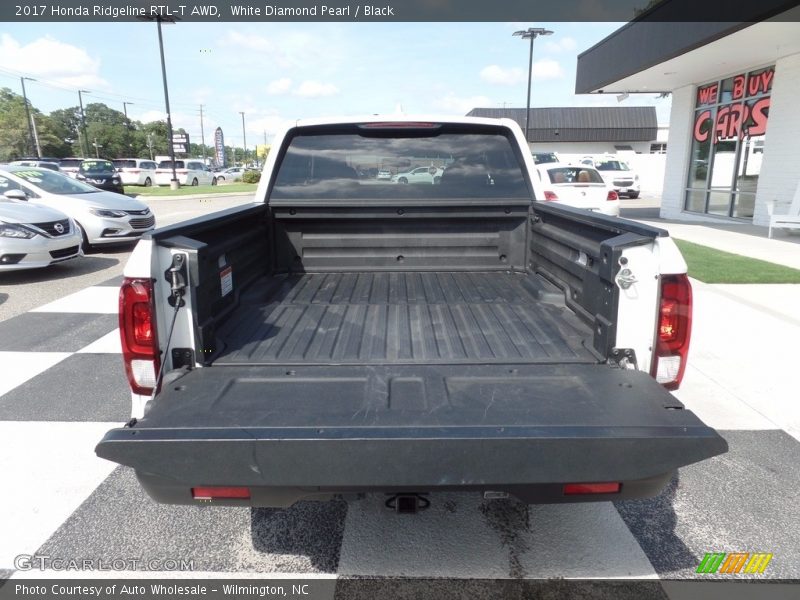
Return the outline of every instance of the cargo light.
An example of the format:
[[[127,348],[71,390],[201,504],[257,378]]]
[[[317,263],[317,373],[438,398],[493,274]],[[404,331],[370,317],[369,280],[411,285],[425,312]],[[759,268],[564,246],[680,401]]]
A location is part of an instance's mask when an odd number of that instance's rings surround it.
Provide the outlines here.
[[[609,190],[607,197],[607,201],[611,201],[618,200],[619,198],[618,194],[616,191],[612,190],[610,192]]]
[[[605,494],[614,493],[619,493],[621,489],[621,482],[606,482],[604,483],[574,483],[564,484],[563,489],[563,495],[569,495]]]
[[[544,194],[544,200],[547,201],[557,201],[558,197],[556,193],[551,191],[545,191]]]
[[[684,375],[690,342],[691,332],[692,302],[691,284],[686,273],[677,275],[664,275],[661,279],[661,296],[659,304],[658,327],[656,338],[656,346],[651,367],[651,375],[668,390],[678,389]]]
[[[120,289],[119,300],[119,325],[124,366],[129,385],[134,393],[145,395],[152,393],[160,365],[160,359],[157,347],[157,337],[154,317],[153,286],[152,280],[143,278],[125,278]]]
[[[216,487],[192,487],[192,493],[193,499],[198,500],[227,499],[250,499],[250,490],[246,487],[225,487],[220,486]]]

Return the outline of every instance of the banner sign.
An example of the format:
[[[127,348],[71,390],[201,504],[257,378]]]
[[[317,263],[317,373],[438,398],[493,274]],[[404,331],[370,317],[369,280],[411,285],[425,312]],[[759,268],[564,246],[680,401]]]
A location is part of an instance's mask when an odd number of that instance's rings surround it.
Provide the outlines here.
[[[215,159],[218,166],[225,166],[225,150],[223,133],[221,128],[217,127],[215,131],[214,137]]]

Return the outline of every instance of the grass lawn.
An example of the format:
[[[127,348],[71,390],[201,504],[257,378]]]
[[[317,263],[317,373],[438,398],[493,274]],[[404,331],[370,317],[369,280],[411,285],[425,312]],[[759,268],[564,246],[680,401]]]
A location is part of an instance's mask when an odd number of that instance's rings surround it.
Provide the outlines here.
[[[688,265],[688,275],[706,283],[755,284],[766,284],[785,283],[800,284],[800,270],[794,269],[780,265],[718,250],[678,239],[674,239]]]
[[[127,194],[145,197],[180,196],[199,194],[215,194],[224,195],[225,193],[240,192],[255,192],[257,184],[234,183],[230,184],[213,186],[209,185],[199,186],[183,186],[177,190],[171,190],[169,186],[155,186],[147,188],[138,186],[129,186],[125,189]]]

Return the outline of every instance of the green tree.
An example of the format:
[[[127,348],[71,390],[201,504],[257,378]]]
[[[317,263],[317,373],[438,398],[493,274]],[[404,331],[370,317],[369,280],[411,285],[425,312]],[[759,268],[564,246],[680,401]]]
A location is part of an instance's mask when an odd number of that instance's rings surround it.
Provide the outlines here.
[[[79,140],[80,115],[78,106],[54,110],[49,115],[50,120],[54,135],[60,140],[60,151],[54,152],[54,156],[62,157],[71,156],[80,156],[83,151],[80,147]]]
[[[12,160],[31,153],[31,146],[24,99],[7,88],[1,88],[0,93],[0,160]]]

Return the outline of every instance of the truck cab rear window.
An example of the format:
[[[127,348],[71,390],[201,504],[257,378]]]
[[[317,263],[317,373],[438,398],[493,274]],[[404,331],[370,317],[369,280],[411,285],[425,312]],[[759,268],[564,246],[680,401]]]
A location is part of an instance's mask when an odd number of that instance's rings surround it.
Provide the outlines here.
[[[317,199],[476,198],[530,198],[531,194],[527,186],[520,161],[507,137],[499,133],[442,133],[429,136],[365,136],[355,131],[351,134],[325,134],[297,135],[291,141],[280,163],[271,197],[278,199],[306,198]]]

